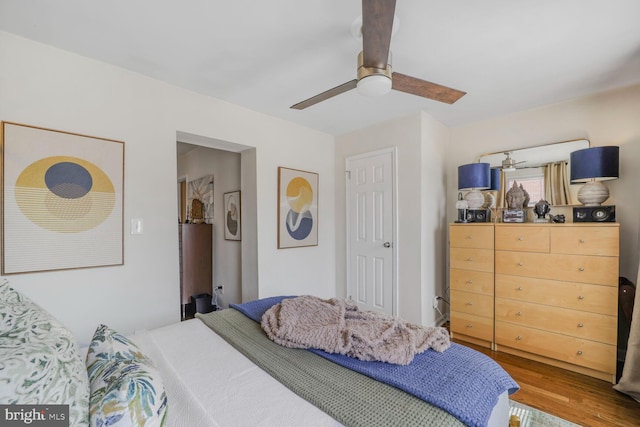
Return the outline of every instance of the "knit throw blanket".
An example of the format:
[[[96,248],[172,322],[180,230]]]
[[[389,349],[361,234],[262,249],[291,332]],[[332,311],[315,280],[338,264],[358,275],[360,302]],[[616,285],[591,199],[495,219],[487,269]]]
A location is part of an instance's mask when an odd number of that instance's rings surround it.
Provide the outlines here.
[[[406,322],[397,317],[370,311],[360,311],[352,300],[325,299],[307,295],[286,300],[274,305],[262,315],[261,326],[271,340],[283,346],[293,348],[313,348],[344,355],[366,361],[378,361],[401,365],[406,365],[412,362],[416,354],[420,354],[429,348],[441,352],[450,347],[449,335],[446,329],[439,327],[425,327]]]

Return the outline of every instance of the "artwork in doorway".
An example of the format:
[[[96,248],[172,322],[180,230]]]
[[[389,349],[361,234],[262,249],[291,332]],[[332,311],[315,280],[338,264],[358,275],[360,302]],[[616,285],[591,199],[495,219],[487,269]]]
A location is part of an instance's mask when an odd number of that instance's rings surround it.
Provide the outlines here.
[[[9,122],[2,122],[2,221],[2,274],[7,274],[119,265],[123,264],[123,240],[124,142]]]
[[[224,193],[224,236],[226,240],[234,240],[238,241],[241,240],[241,202],[240,191],[235,191],[233,192]]]
[[[214,179],[213,175],[207,175],[189,182],[187,192],[187,218],[193,223],[206,223],[211,224],[213,221],[213,211],[214,205],[213,201],[214,187]]]
[[[278,248],[288,248],[308,246],[314,246],[318,244],[318,174],[279,166],[278,171]]]

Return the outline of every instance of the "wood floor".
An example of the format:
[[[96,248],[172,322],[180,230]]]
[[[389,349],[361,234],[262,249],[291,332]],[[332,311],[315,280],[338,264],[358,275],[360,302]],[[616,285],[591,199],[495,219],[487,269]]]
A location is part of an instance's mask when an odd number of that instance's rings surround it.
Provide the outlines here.
[[[513,400],[546,412],[586,427],[613,426],[617,427],[640,426],[640,404],[628,396],[614,390],[611,383],[501,352],[496,352],[454,339],[455,341],[487,354],[503,367],[520,386],[520,390],[511,396]]]

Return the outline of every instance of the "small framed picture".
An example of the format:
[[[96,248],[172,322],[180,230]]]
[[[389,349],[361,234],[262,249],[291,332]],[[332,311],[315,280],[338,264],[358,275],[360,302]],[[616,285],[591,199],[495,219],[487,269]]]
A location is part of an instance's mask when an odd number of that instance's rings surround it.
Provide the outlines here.
[[[232,192],[228,192],[223,194],[224,200],[223,199],[224,206],[224,236],[225,240],[230,240],[241,241],[241,191],[234,191]]]

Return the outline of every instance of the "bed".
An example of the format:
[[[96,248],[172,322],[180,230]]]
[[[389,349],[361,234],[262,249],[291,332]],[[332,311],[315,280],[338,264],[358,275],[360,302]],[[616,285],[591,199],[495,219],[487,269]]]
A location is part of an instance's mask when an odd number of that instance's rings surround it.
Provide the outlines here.
[[[492,359],[465,347],[461,351],[475,353],[481,366],[504,375],[494,384],[494,393],[467,391],[471,394],[486,394],[491,407],[486,420],[467,419],[463,422],[449,413],[405,392],[338,365],[334,362],[307,350],[297,350],[284,348],[268,340],[257,321],[264,309],[282,298],[277,297],[233,306],[229,309],[198,316],[198,318],[150,331],[141,331],[131,337],[154,361],[163,374],[171,407],[168,426],[301,426],[322,426],[355,425],[370,426],[413,425],[450,426],[473,425],[507,426],[509,418],[508,395],[518,389],[517,385]],[[291,371],[302,379],[286,386],[280,383]],[[467,376],[474,366],[461,367],[461,374]],[[467,387],[473,388],[473,380],[465,382]]]
[[[0,404],[69,404],[69,426],[103,425],[126,426],[214,427],[219,426],[380,426],[403,425],[448,426],[475,425],[508,426],[508,395],[517,390],[517,384],[490,359],[482,354],[480,369],[467,366],[459,368],[467,388],[474,386],[469,373],[474,370],[498,370],[486,377],[499,377],[492,392],[471,392],[490,402],[488,412],[471,421],[435,406],[414,395],[345,367],[314,351],[281,347],[267,338],[256,319],[263,308],[273,304],[274,300],[266,299],[237,306],[157,329],[140,331],[126,337],[104,325],[98,327],[86,355],[78,348],[68,330],[36,305],[2,282],[0,291]],[[41,381],[27,390],[21,388],[25,378],[33,378],[36,370]],[[36,359],[30,364],[23,361],[32,359],[29,353],[47,354],[45,368]],[[477,396],[464,401],[474,407]]]

